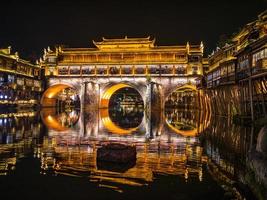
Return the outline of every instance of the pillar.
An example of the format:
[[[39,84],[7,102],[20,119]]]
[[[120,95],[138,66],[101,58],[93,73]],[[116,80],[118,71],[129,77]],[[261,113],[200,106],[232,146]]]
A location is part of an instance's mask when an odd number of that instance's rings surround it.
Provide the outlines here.
[[[146,86],[146,90],[144,106],[145,110],[144,112],[145,116],[146,126],[146,134],[145,134],[147,139],[151,138],[152,137],[153,137],[152,133],[151,120],[151,114],[152,98],[152,92],[153,86],[151,82],[148,82]]]
[[[98,108],[99,102],[99,85],[97,83],[91,82],[84,82],[82,85],[82,90],[81,107],[84,109],[94,109]]]

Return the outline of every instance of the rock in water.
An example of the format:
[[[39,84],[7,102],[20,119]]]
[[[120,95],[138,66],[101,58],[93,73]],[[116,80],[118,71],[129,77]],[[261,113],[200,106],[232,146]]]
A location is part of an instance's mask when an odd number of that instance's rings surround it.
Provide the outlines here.
[[[110,143],[101,147],[97,150],[97,161],[111,162],[118,163],[126,163],[137,160],[136,159],[136,148],[137,147],[128,145],[117,143]]]

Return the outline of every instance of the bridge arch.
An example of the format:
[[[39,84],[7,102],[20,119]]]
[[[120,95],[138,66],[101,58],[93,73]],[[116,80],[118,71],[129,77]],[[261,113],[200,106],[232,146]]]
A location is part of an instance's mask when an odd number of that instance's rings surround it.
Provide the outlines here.
[[[60,84],[55,84],[49,87],[46,90],[43,94],[41,100],[41,106],[44,107],[56,107],[57,101],[57,95],[62,91],[65,89],[70,88],[78,92],[78,90],[72,85],[68,83],[58,83]]]
[[[189,102],[186,102],[186,96],[189,97],[192,95],[196,98],[197,98],[197,89],[195,85],[191,84],[184,84],[186,85],[181,85],[172,89],[172,90],[165,95],[164,105],[165,109],[167,107],[176,107],[176,108],[184,104],[186,104]]]
[[[183,84],[185,85],[181,85],[177,86],[170,90],[171,91],[167,93],[166,97],[170,96],[170,95],[176,91],[182,91],[186,90],[197,91],[197,89],[195,85],[191,84]]]
[[[100,98],[100,108],[108,108],[109,106],[109,102],[113,94],[117,91],[124,88],[132,88],[136,91],[138,92],[142,99],[144,105],[145,101],[144,96],[140,89],[137,85],[127,82],[118,82],[120,83],[116,83],[110,84],[103,89],[103,92]]]

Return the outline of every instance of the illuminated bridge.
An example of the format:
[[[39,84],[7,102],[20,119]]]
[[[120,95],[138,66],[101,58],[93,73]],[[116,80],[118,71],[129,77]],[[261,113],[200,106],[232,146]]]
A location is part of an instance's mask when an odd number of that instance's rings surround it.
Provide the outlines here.
[[[97,42],[93,41],[95,48],[69,48],[62,46],[58,46],[53,49],[45,49],[43,57],[40,61],[40,65],[45,69],[46,83],[46,90],[43,94],[41,102],[43,107],[54,107],[60,103],[59,99],[69,100],[65,98],[79,99],[79,103],[83,109],[85,107],[100,108],[108,108],[110,100],[114,93],[119,90],[125,88],[130,88],[135,90],[140,94],[145,108],[163,108],[167,102],[186,100],[185,95],[192,96],[192,94],[197,94],[196,87],[196,79],[202,76],[207,63],[203,56],[203,44],[193,45],[188,44],[179,46],[155,46],[155,39],[147,38],[125,38],[119,39],[110,39],[102,38],[102,41]],[[67,97],[62,94],[69,94]]]

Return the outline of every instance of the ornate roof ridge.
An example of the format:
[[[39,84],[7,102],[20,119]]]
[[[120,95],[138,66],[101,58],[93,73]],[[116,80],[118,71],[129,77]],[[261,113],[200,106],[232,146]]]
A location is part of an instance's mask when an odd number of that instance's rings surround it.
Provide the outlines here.
[[[150,38],[150,36],[146,37],[131,37],[133,38],[126,36],[123,38],[108,38],[102,37],[102,41],[104,42],[108,42],[121,41],[125,42],[126,41],[151,41]]]

